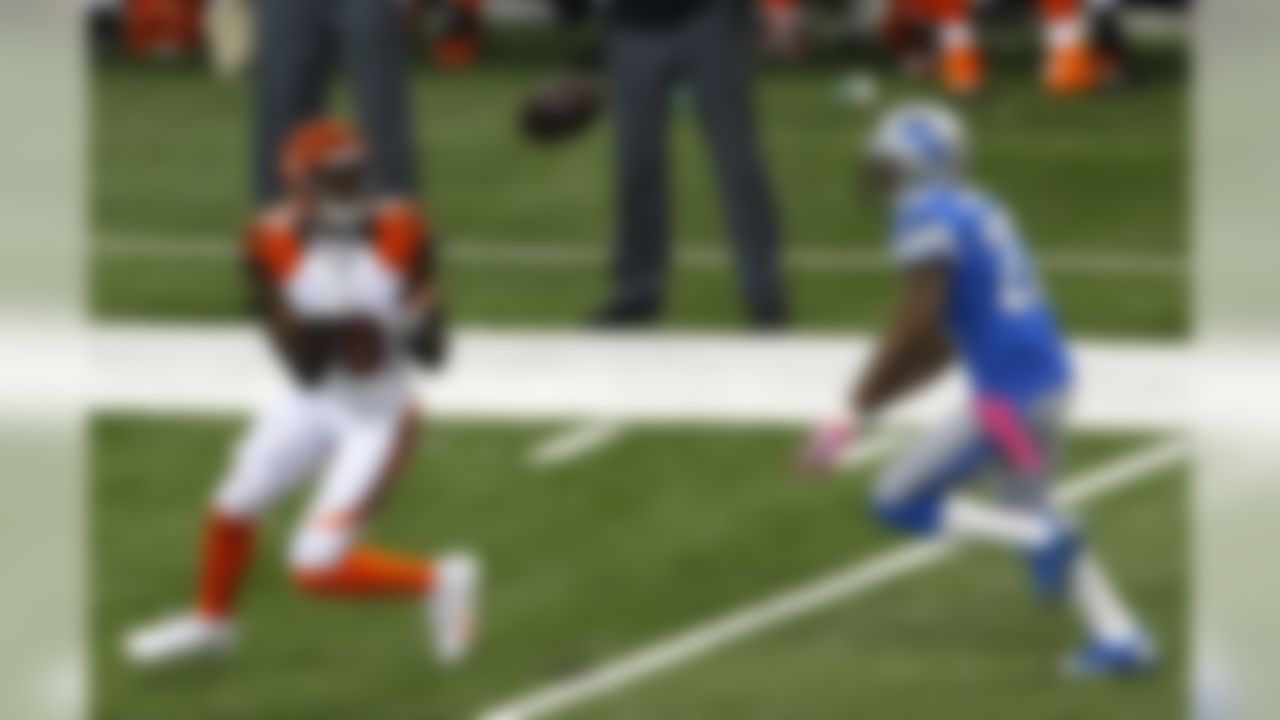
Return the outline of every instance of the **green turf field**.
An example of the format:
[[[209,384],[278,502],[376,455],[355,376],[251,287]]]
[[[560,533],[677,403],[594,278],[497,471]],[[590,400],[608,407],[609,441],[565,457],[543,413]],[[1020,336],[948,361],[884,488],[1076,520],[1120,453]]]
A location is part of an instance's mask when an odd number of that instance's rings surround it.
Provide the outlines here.
[[[628,429],[618,442],[563,468],[537,469],[527,461],[532,447],[563,428],[551,425],[450,423],[430,427],[414,463],[371,532],[375,539],[414,549],[472,545],[488,559],[492,578],[485,642],[471,666],[450,673],[433,668],[412,609],[324,604],[299,596],[281,570],[295,504],[273,514],[245,608],[242,652],[231,662],[142,674],[122,665],[116,647],[125,628],[176,608],[191,591],[193,555],[206,499],[240,422],[197,417],[113,415],[95,420],[93,520],[95,712],[113,720],[378,720],[462,718],[902,544],[862,511],[871,468],[820,484],[796,481],[785,469],[798,438],[796,430],[658,426]],[[1068,616],[1029,603],[1020,566],[998,555],[973,550],[903,581],[770,631],[570,712],[564,717],[639,720],[767,719],[1006,720],[1106,717],[1161,720],[1182,715],[1186,585],[1185,472],[1178,469],[1105,499],[1086,514],[1111,568],[1160,638],[1169,664],[1151,679],[1119,685],[1069,683],[1056,673],[1057,660],[1078,639]],[[995,93],[968,108],[980,143],[979,169],[1022,215],[1071,330],[1125,338],[1179,338],[1187,332],[1187,73],[1181,48],[1152,48],[1149,82],[1132,93],[1064,103],[1041,96],[1026,58],[998,70]],[[500,45],[492,62],[466,74],[416,73],[414,95],[429,201],[443,236],[446,286],[454,316],[465,325],[545,327],[577,325],[602,295],[612,208],[607,126],[554,151],[530,147],[515,134],[513,110],[555,54]],[[211,322],[241,317],[243,301],[232,250],[247,207],[249,95],[244,84],[216,82],[200,68],[110,61],[92,70],[94,227],[93,300],[97,318]],[[851,157],[874,114],[838,104],[833,90],[851,65],[828,58],[812,67],[766,71],[760,95],[767,149],[784,209],[797,321],[805,329],[870,328],[893,300],[893,278],[881,267],[845,267],[838,259],[880,253],[883,219],[858,197]],[[677,247],[690,254],[675,273],[669,323],[679,328],[735,328],[741,319],[715,195],[694,120],[679,97],[675,137]],[[1099,467],[1151,441],[1149,437],[1087,434],[1074,443],[1069,472]],[[917,94],[922,88],[890,78],[888,98]]]
[[[595,454],[562,468],[534,470],[526,460],[531,447],[559,428],[544,425],[452,423],[430,428],[415,461],[371,531],[374,538],[409,548],[473,545],[489,560],[492,578],[486,640],[468,668],[446,673],[432,667],[410,607],[330,605],[303,598],[288,585],[282,572],[283,542],[295,513],[292,506],[273,515],[243,613],[243,650],[231,662],[143,674],[121,665],[115,650],[127,626],[175,608],[192,589],[191,562],[205,499],[239,425],[233,421],[112,415],[94,425],[93,559],[96,717],[122,720],[467,718],[483,708],[892,547],[901,541],[877,529],[862,511],[868,470],[816,484],[796,480],[784,469],[798,435],[784,429],[635,428]],[[896,720],[1118,717],[1157,720],[1181,716],[1186,599],[1184,473],[1176,470],[1102,500],[1086,514],[1111,567],[1160,638],[1169,663],[1153,678],[1126,684],[1076,684],[1055,674],[1057,658],[1078,639],[1066,615],[1029,604],[1020,566],[998,555],[973,550],[893,586],[789,624],[568,714],[580,718],[676,719],[881,718]],[[1141,436],[1079,436],[1070,455],[1069,471],[1098,467],[1148,442]]]
[[[1067,103],[1042,97],[1027,62],[1000,70],[994,93],[969,109],[981,148],[977,163],[991,186],[1008,196],[1045,259],[1056,255],[1157,260],[1161,269],[1102,272],[1051,268],[1047,273],[1069,327],[1093,335],[1179,337],[1187,330],[1187,283],[1180,264],[1186,250],[1187,81],[1181,49],[1154,50],[1150,82],[1132,93]],[[612,207],[607,127],[572,145],[554,150],[529,147],[515,133],[513,108],[550,63],[502,57],[478,71],[462,74],[417,73],[413,91],[430,200],[446,243],[446,283],[456,315],[464,323],[498,325],[574,325],[601,298]],[[248,115],[246,86],[215,81],[198,67],[143,66],[114,61],[93,70],[95,227],[94,304],[99,316],[213,320],[241,313],[241,291],[231,251],[247,205]],[[798,253],[827,250],[878,253],[882,219],[857,196],[851,159],[873,114],[837,104],[833,89],[850,66],[829,61],[814,68],[766,72],[760,94],[767,149],[785,214],[788,247]],[[880,268],[841,270],[809,262],[790,269],[798,323],[808,327],[867,327],[881,316],[890,294],[890,278]],[[675,138],[678,242],[681,248],[718,252],[725,248],[719,212],[695,124],[679,98]],[[669,320],[679,326],[714,327],[735,326],[741,316],[733,278],[725,267],[683,267],[676,277]],[[495,243],[534,256],[535,261],[485,257],[484,248]],[[888,97],[919,93],[921,88],[890,79]],[[572,250],[573,262],[535,259]]]

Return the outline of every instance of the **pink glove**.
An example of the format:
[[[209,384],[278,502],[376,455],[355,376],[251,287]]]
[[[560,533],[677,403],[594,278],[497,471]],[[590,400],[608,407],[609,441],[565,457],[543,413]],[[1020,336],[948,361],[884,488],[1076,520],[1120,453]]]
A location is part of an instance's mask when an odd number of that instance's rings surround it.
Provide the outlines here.
[[[824,422],[814,429],[797,463],[797,469],[803,473],[813,475],[830,473],[835,470],[844,454],[857,437],[857,424],[852,417],[842,416]]]

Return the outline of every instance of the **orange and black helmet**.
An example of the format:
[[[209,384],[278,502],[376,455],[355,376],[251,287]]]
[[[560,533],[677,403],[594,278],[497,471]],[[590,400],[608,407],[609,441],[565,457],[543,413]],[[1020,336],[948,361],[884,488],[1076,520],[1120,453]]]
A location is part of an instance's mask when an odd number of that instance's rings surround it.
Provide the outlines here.
[[[363,138],[357,129],[347,122],[330,118],[319,118],[302,123],[290,135],[281,154],[280,169],[284,182],[291,187],[296,187],[305,182],[324,166],[346,157],[362,157],[367,150]]]

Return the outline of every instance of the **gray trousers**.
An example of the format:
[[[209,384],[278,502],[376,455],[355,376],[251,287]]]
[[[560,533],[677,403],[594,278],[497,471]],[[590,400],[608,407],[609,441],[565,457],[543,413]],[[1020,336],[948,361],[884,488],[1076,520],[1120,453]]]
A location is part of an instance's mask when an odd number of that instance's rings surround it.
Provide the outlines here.
[[[256,19],[258,56],[255,69],[254,144],[255,199],[261,204],[277,199],[281,191],[278,163],[281,149],[291,130],[303,121],[324,113],[329,82],[336,67],[346,69],[360,126],[370,145],[375,183],[382,193],[412,195],[417,186],[403,29],[396,0],[256,0]]]
[[[742,289],[753,315],[785,313],[784,289],[779,266],[779,222],[760,147],[753,98],[753,3],[742,0],[714,0],[696,16],[674,28],[611,27],[609,50],[609,76],[616,117],[618,220],[614,261],[614,304],[635,307],[660,307],[669,263],[669,175],[667,147],[672,91],[682,79],[690,86],[715,167],[739,266]]]

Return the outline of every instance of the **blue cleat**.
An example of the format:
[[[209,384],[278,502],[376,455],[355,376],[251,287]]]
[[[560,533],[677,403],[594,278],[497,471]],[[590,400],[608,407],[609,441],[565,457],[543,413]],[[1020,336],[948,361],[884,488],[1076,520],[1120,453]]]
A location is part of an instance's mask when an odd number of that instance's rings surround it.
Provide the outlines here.
[[[1157,665],[1158,655],[1151,641],[1144,634],[1140,633],[1128,640],[1120,642],[1093,641],[1076,654],[1067,660],[1066,671],[1070,676],[1082,678],[1119,678],[1137,676],[1151,671]]]
[[[1079,532],[1074,528],[1062,526],[1053,540],[1043,548],[1032,553],[1029,557],[1033,581],[1038,595],[1047,602],[1057,603],[1063,601],[1070,588],[1073,569],[1080,554],[1082,543]]]

